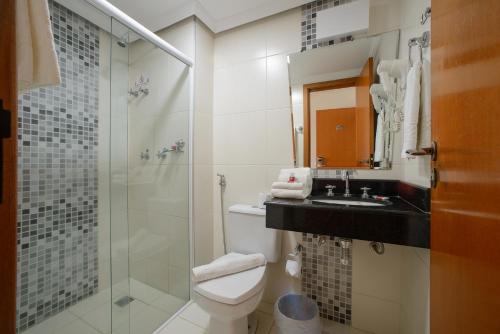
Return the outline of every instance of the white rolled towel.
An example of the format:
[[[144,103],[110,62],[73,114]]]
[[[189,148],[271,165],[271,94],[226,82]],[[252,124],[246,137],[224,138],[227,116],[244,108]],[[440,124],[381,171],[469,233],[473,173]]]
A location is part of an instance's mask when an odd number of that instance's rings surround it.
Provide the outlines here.
[[[201,282],[236,273],[262,266],[266,264],[266,259],[264,255],[259,253],[251,254],[247,255],[235,253],[231,253],[227,255],[215,260],[209,264],[196,267],[192,269],[192,278],[193,282]]]
[[[300,199],[304,199],[308,197],[310,193],[311,192],[308,193],[303,190],[299,190],[281,189],[272,189],[271,191],[271,195],[276,198],[281,198]]]
[[[409,150],[417,150],[418,130],[420,111],[421,87],[421,73],[422,63],[418,61],[414,63],[414,64],[408,73],[407,82],[407,87],[405,95],[404,106],[403,138],[403,146],[401,154],[402,158],[410,157],[406,152]]]
[[[391,78],[395,78],[402,81],[406,81],[406,77],[408,70],[408,61],[405,59],[397,59],[395,60],[382,60],[377,67],[377,72],[379,76],[383,73],[387,73]]]
[[[272,185],[272,189],[280,189],[299,190],[303,190],[305,186],[305,184],[301,182],[292,182],[294,183],[288,182],[283,182],[279,181],[277,182],[273,182]]]

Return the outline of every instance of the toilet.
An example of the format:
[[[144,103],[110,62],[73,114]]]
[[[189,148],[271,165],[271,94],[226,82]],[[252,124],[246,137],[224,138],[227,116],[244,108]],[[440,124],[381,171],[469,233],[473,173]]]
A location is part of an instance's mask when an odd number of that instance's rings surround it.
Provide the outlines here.
[[[194,299],[201,308],[211,315],[208,334],[249,334],[249,326],[248,315],[254,311],[261,301],[266,281],[266,266],[261,266],[256,268],[194,284]],[[239,204],[230,207],[227,223],[227,234],[230,253],[216,260],[220,261],[228,257],[237,257],[245,254],[260,253],[264,254],[268,263],[274,263],[279,261],[281,253],[281,231],[266,228],[265,220],[266,210],[247,205]]]

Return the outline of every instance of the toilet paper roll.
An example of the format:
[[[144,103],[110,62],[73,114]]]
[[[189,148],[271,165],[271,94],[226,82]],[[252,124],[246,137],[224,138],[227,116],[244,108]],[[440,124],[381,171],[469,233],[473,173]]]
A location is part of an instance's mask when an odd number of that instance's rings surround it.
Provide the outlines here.
[[[285,270],[286,274],[292,277],[296,278],[300,278],[301,276],[301,268],[302,266],[301,255],[289,254],[287,257],[286,265],[285,266]]]

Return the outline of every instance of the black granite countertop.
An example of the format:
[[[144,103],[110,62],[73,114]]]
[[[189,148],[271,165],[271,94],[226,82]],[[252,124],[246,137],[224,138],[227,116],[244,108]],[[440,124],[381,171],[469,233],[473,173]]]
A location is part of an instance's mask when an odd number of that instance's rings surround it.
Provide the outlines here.
[[[329,197],[323,196],[315,196],[302,200],[274,198],[266,203],[266,226],[270,228],[292,231],[325,235],[354,239],[383,242],[425,248],[430,248],[430,214],[399,196],[389,196],[389,204],[384,206],[359,206],[336,204],[326,204],[314,202],[316,200],[326,199],[345,200],[360,199],[360,195],[354,195],[348,199],[342,196]],[[373,199],[372,202],[381,202]]]
[[[365,212],[413,215],[422,216],[420,215],[429,216],[429,214],[414,206],[398,196],[389,197],[388,201],[369,199],[368,201],[377,203],[388,203],[384,206],[361,206],[337,204],[328,204],[313,202],[319,200],[361,200],[366,201],[368,200],[362,199],[360,195],[354,195],[348,198],[341,196],[328,197],[326,196],[313,196],[306,199],[286,199],[274,198],[266,202],[266,206],[278,205],[282,206],[301,207],[308,207],[318,209],[335,210],[342,211]]]

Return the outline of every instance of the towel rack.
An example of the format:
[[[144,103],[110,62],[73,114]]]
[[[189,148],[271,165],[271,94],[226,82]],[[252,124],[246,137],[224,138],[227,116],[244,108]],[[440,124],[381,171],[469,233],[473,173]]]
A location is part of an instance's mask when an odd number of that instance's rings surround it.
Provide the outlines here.
[[[422,60],[422,52],[423,48],[425,48],[429,47],[430,43],[430,31],[426,31],[419,37],[414,37],[409,39],[408,44],[409,50],[408,55],[408,59],[411,67],[412,63],[411,58],[411,53],[412,47],[416,46],[419,48],[420,58],[421,62]]]
[[[432,161],[436,161],[437,155],[437,143],[434,141],[432,141],[431,146],[432,147],[422,148],[419,150],[408,150],[405,152],[409,155],[414,156],[421,156],[430,155]]]

